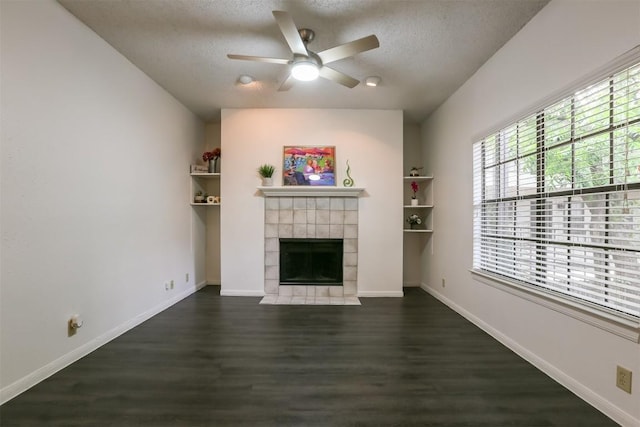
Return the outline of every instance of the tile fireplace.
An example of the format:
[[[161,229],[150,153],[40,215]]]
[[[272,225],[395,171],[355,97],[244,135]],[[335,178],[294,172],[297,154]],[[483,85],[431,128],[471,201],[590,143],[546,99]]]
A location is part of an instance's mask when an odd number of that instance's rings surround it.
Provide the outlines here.
[[[326,196],[316,197],[308,193],[294,196],[284,194],[275,196],[265,197],[265,214],[264,235],[265,258],[264,262],[265,274],[265,295],[332,297],[357,296],[358,241],[358,197]],[[305,279],[282,284],[281,271],[281,241],[289,242],[293,239],[302,239],[306,241],[340,241],[342,248],[341,257],[330,256],[325,252],[320,263],[341,260],[342,268],[341,284],[336,281],[324,283],[313,283]],[[305,272],[298,271],[297,274],[311,274],[310,270]]]

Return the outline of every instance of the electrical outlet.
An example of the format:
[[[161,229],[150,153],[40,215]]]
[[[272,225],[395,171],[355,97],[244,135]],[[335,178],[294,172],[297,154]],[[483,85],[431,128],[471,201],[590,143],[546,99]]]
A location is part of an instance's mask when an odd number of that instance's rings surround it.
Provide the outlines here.
[[[446,284],[445,278],[442,278],[442,286],[443,288],[447,285]]]
[[[68,337],[70,337],[76,334],[77,330],[82,327],[83,323],[83,322],[82,318],[77,314],[73,314],[70,318],[67,323],[67,327]]]
[[[186,273],[185,276],[185,282],[189,283],[187,282],[189,282],[189,273]]]
[[[620,366],[617,366],[616,375],[616,386],[630,394],[631,394],[632,390],[632,371],[629,370]]]

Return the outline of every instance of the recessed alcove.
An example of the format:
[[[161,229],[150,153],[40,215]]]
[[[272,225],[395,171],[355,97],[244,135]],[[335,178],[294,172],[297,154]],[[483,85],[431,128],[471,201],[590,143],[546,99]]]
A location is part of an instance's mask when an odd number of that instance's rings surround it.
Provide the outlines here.
[[[280,245],[279,285],[308,285],[343,286],[343,239],[295,239],[279,239]]]

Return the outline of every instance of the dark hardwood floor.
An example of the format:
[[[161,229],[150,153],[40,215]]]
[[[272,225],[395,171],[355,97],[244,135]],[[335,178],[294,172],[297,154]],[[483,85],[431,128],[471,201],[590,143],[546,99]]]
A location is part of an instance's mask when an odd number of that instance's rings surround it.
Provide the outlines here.
[[[332,426],[580,426],[607,426],[616,424],[531,365],[420,289],[408,288],[404,298],[361,299],[363,306],[294,306],[258,305],[260,298],[219,296],[219,287],[207,287],[113,341],[0,407],[1,426]]]

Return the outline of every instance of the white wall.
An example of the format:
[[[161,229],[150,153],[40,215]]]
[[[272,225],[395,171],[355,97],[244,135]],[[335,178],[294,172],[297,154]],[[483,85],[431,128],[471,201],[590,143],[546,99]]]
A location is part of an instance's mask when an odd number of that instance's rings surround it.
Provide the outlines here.
[[[403,245],[403,285],[409,287],[415,287],[420,285],[421,271],[421,260],[422,252],[428,247],[430,236],[425,234],[413,233],[405,233]],[[403,176],[408,176],[412,167],[422,167],[422,149],[420,129],[420,125],[404,123],[404,130],[403,171]],[[423,168],[420,172],[421,175],[430,175],[429,171]],[[403,188],[403,192],[411,193],[407,188]],[[404,182],[405,187],[409,186],[410,182]],[[405,212],[404,219],[409,215]]]
[[[2,119],[1,220],[2,234],[0,382],[3,402],[143,320],[194,291],[197,277],[204,281],[204,266],[197,267],[192,252],[192,209],[189,205],[188,165],[201,154],[204,126],[197,118],[82,23],[53,1],[1,2],[1,99]],[[84,324],[75,336],[67,337],[67,321],[74,312],[84,317]],[[166,292],[164,282],[174,279],[175,289]]]
[[[206,217],[206,243],[205,247],[206,269],[206,281],[208,284],[219,285],[221,281],[220,274],[220,256],[221,252],[220,239],[220,208],[211,206],[199,208]],[[205,146],[203,151],[211,151],[215,148],[221,146],[221,127],[220,123],[206,124],[205,131]],[[220,182],[211,179],[208,183],[210,189],[210,195],[220,195]],[[218,161],[219,163],[219,171],[222,171],[222,165],[224,162],[223,153]]]
[[[284,145],[336,145],[336,184],[341,187],[348,158],[355,186],[367,188],[365,196],[360,198],[358,280],[358,293],[362,296],[402,296],[402,186],[403,136],[402,111],[393,110],[254,109],[227,109],[222,111],[222,141],[223,161],[221,227],[221,262],[222,293],[228,295],[262,295],[264,291],[264,200],[256,189],[261,183],[255,169],[261,164],[270,163],[277,166],[278,180],[281,176]]]
[[[537,365],[623,425],[640,425],[640,394],[636,380],[634,394],[630,395],[615,387],[615,369],[618,364],[634,370],[635,376],[640,376],[640,346],[636,343],[506,292],[473,280],[467,269],[472,266],[472,143],[491,129],[504,124],[539,104],[542,99],[562,90],[583,76],[601,67],[640,43],[640,4],[637,0],[623,1],[563,1],[553,0],[495,55],[423,124],[424,159],[438,183],[433,254],[424,253],[423,286]],[[441,278],[447,278],[446,289],[441,286]]]

